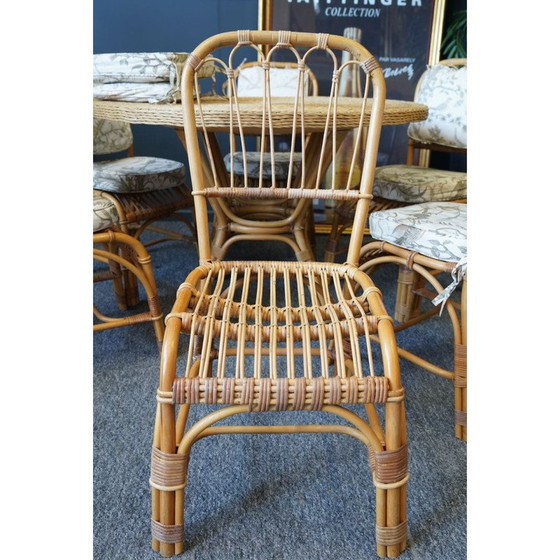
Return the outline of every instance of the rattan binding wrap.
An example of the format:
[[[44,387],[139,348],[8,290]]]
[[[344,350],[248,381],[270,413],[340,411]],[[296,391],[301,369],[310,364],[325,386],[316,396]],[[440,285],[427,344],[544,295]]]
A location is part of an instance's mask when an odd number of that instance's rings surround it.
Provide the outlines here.
[[[188,456],[182,454],[166,453],[155,447],[152,447],[150,486],[164,490],[177,490],[185,487],[186,483],[186,474],[187,470]]]
[[[408,445],[406,443],[398,449],[391,451],[384,451],[380,452],[372,451],[372,455],[369,456],[372,463],[375,482],[381,484],[386,485],[397,484],[405,478],[408,472]]]
[[[151,526],[152,537],[163,543],[167,543],[171,544],[184,542],[184,524],[178,525],[165,525],[157,521],[152,519]]]
[[[455,344],[455,372],[454,383],[456,388],[467,388],[467,346],[463,344]]]
[[[243,379],[225,378],[181,378],[176,379],[173,385],[172,400],[173,404],[224,404],[249,405],[251,409],[256,411],[273,410],[319,410],[325,405],[379,403],[387,402],[389,388],[387,379],[383,377],[367,377],[360,379],[353,377],[343,379],[336,377],[327,379],[319,378],[308,379],[302,378],[291,379],[283,378],[277,379],[263,378],[259,379],[247,378]]]
[[[455,410],[454,417],[455,415],[455,423],[460,426],[466,427],[467,425],[467,412],[465,411]]]
[[[385,546],[398,545],[406,540],[408,527],[407,521],[406,520],[396,526],[392,527],[382,527],[376,524],[376,539],[377,543]]]

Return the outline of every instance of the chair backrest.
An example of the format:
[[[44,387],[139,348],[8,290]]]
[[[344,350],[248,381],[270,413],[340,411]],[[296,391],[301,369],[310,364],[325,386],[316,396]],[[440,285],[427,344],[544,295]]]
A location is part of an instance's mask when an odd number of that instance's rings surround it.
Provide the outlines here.
[[[239,31],[219,34],[204,41],[191,53],[182,77],[183,106],[186,142],[196,214],[200,260],[206,261],[211,259],[206,198],[306,199],[352,200],[356,202],[355,222],[349,245],[348,262],[357,263],[372,193],[379,138],[385,102],[385,83],[379,62],[363,46],[349,39],[335,35],[281,31]],[[249,186],[246,157],[246,138],[255,135],[263,147],[265,143],[272,147],[276,135],[289,137],[290,170],[286,187],[277,187],[273,173],[271,181],[265,180],[265,160],[262,148],[258,186]],[[358,127],[358,134],[367,136],[366,156],[362,163],[362,177],[359,189],[353,189],[351,185],[321,184],[323,175],[348,131]],[[297,94],[290,98],[271,96],[269,74],[270,62],[277,54],[288,55],[298,64],[299,77]],[[264,72],[263,90],[259,99],[239,97],[236,86],[235,57],[247,57],[247,51],[253,55]],[[363,72],[364,95],[362,99],[338,97],[339,77],[345,66],[340,64],[342,50],[350,52],[353,59],[344,64],[357,64]],[[196,73],[205,61],[213,61],[227,76],[226,98],[203,96]],[[304,91],[304,75],[308,67],[314,71],[314,63],[332,80],[329,96],[308,97]],[[219,148],[218,133],[225,133],[230,154],[242,152],[245,170],[239,187],[233,171],[227,172]],[[294,179],[291,173],[294,155],[302,150],[300,169]],[[275,149],[271,148],[268,166],[275,167]],[[206,166],[201,143],[210,158]],[[225,49],[226,53],[220,57],[213,51]],[[202,131],[200,144],[198,130]],[[194,90],[196,95],[186,95]]]
[[[443,60],[427,69],[423,74],[418,82],[415,94],[415,101],[429,106],[429,115],[425,121],[410,124],[408,128],[408,135],[411,140],[423,144],[431,144],[453,148],[467,149],[467,59],[449,59]]]
[[[130,149],[133,143],[132,126],[128,123],[93,118],[93,151],[94,155],[101,155],[115,153]]]
[[[276,96],[295,96],[297,92],[299,77],[299,72],[297,63],[291,62],[271,61],[269,74],[271,95]],[[239,97],[261,97],[263,90],[263,86],[265,74],[263,68],[255,61],[242,63],[238,69],[237,82],[237,93]],[[309,69],[307,69],[304,78],[304,91],[309,95],[318,95],[318,81],[314,73]]]

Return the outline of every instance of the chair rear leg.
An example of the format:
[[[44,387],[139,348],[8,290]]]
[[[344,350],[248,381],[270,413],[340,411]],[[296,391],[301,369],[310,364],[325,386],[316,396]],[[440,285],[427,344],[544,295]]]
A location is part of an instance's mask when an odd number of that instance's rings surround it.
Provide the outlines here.
[[[338,249],[341,237],[344,230],[349,224],[348,220],[341,216],[336,207],[335,208],[332,217],[331,228],[326,246],[324,258],[326,262],[335,262],[339,249]]]
[[[398,275],[394,317],[397,322],[405,322],[417,316],[420,311],[420,298],[413,292],[418,282],[418,274],[409,267],[404,265],[400,265]]]

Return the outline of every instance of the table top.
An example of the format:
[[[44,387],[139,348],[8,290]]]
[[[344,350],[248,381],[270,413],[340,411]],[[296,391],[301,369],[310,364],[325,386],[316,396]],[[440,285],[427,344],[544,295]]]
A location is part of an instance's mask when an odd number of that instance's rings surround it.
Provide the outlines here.
[[[183,128],[182,104],[157,104],[113,101],[94,99],[94,117],[137,124],[158,125]],[[387,99],[385,103],[383,125],[396,125],[425,120],[428,115],[428,106],[419,103],[397,100]],[[204,97],[203,108],[205,124],[208,129],[217,131],[222,130],[229,123],[230,113],[229,103],[225,97]],[[304,111],[306,131],[313,132],[313,126],[316,122],[318,131],[324,128],[326,111],[329,97],[306,97]],[[357,127],[362,100],[355,98],[338,98],[337,129],[349,129]],[[243,125],[248,133],[250,129],[260,130],[262,115],[262,98],[240,98],[239,102]],[[273,125],[276,131],[291,129],[293,116],[293,98],[276,98],[274,102]],[[196,112],[198,122],[198,108]]]

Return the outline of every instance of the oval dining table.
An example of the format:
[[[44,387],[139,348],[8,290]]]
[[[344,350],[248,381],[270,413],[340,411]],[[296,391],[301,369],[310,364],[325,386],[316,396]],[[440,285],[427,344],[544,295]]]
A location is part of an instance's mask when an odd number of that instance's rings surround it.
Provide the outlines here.
[[[170,127],[175,130],[185,149],[185,139],[183,125],[183,109],[181,103],[151,103],[93,99],[94,118],[138,124]],[[211,134],[230,131],[231,108],[227,98],[216,95],[210,95],[202,98],[201,108],[195,107],[197,126],[202,130],[202,116],[206,132]],[[305,99],[302,111],[305,122],[304,126],[309,138],[305,152],[318,155],[319,151],[313,148],[315,140],[319,142],[325,126],[325,115],[329,101],[329,97],[311,96]],[[428,106],[419,103],[401,100],[386,99],[383,117],[383,125],[400,125],[425,120],[428,115]],[[262,128],[262,99],[246,97],[238,100],[243,130],[245,134],[260,135]],[[358,126],[361,112],[362,99],[341,97],[337,99],[337,116],[336,125],[337,133],[351,130]],[[276,134],[291,134],[294,116],[293,98],[285,98],[285,102],[276,100],[272,120],[272,126]],[[226,173],[223,160],[217,160],[213,163],[221,169],[221,173]],[[310,175],[308,179],[310,183],[317,178]],[[339,141],[343,140],[344,134],[339,134]],[[301,212],[301,219],[303,223],[305,214]],[[224,203],[211,201],[211,204]]]

